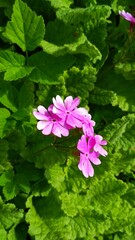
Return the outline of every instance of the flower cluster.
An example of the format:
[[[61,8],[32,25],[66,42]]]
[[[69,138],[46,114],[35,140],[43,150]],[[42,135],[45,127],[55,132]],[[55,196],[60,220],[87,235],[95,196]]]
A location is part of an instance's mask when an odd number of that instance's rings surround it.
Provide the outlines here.
[[[77,148],[80,152],[80,160],[78,166],[79,169],[81,170],[85,177],[94,176],[94,170],[91,163],[98,165],[101,163],[99,159],[99,155],[106,156],[107,154],[106,150],[103,149],[102,145],[106,145],[108,143],[99,135],[95,135],[94,130],[95,122],[91,118],[91,116],[85,108],[79,107],[80,101],[77,96],[74,100],[72,96],[69,96],[63,101],[61,97],[57,94],[56,98],[53,98],[53,103],[47,109],[40,105],[37,109],[33,111],[33,115],[40,121],[37,124],[37,129],[42,131],[44,135],[54,134],[58,137],[64,136],[68,136],[71,129],[78,128],[82,129],[83,135],[78,141]]]
[[[132,16],[129,12],[125,12],[124,10],[120,11],[119,12],[120,16],[121,16],[125,19],[130,22],[130,31],[133,31],[133,27],[135,26],[135,17]]]

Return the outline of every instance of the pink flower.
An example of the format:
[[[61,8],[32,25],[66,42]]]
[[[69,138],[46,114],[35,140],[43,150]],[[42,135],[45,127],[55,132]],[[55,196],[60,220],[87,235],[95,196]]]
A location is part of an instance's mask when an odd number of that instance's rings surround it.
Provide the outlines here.
[[[108,153],[107,152],[105,149],[104,150],[102,146],[99,145],[107,145],[107,141],[102,139],[104,138],[103,137],[99,135],[95,135],[94,138],[95,140],[94,151],[99,153],[100,154],[105,157],[105,155],[106,157]]]
[[[123,10],[121,11],[119,11],[120,16],[121,16],[128,21],[129,21],[135,24],[135,17],[133,17],[130,13],[126,12]]]
[[[130,30],[133,31],[133,28],[135,24],[135,17],[132,16],[129,12],[125,12],[124,10],[120,11],[119,12],[120,16],[121,16],[125,19],[130,22]]]
[[[51,106],[48,109],[48,110],[42,106],[38,106],[37,111],[35,111],[34,109],[33,114],[38,120],[40,120],[37,124],[37,128],[38,130],[42,130],[42,132],[44,135],[48,135],[52,133],[57,136],[60,137],[62,136],[60,135],[67,136],[69,135],[69,131],[64,127],[64,121],[58,116],[52,112],[53,105],[49,105]]]
[[[94,174],[94,170],[91,163],[97,165],[101,164],[101,162],[98,157],[99,157],[99,153],[94,151],[93,148],[95,144],[95,139],[93,137],[87,138],[84,134],[78,142],[77,147],[77,149],[81,152],[80,155],[80,160],[78,166],[78,167],[82,172],[85,177],[92,177]]]
[[[88,111],[84,108],[77,108],[77,107],[80,103],[80,101],[78,97],[77,96],[74,100],[72,96],[68,96],[63,102],[62,98],[58,95],[57,94],[56,98],[57,99],[53,98],[53,102],[54,106],[53,109],[53,113],[54,113],[64,120],[66,124],[70,126],[70,128],[74,128],[76,127],[81,128],[82,126],[82,120],[84,116],[84,115],[88,114]]]
[[[91,121],[91,116],[92,115],[88,114],[84,116],[82,124],[82,127],[84,135],[88,136],[89,137],[94,135],[94,131],[93,127],[95,126],[95,123],[92,119]]]

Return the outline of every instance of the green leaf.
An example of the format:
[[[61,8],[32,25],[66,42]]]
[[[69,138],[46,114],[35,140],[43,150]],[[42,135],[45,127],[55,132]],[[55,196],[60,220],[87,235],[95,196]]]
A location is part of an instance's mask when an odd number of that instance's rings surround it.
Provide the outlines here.
[[[28,111],[28,108],[31,108],[29,107],[33,108],[34,104],[34,96],[33,91],[34,93],[34,87],[33,83],[29,81],[30,82],[26,81],[28,82],[25,81],[21,88],[20,92],[19,93],[19,100],[18,98],[19,103],[19,107],[22,111],[23,108],[27,108]]]
[[[19,78],[23,78],[24,76],[29,75],[34,68],[32,67],[25,66],[25,57],[21,55],[7,50],[8,51],[0,51],[0,72],[5,72],[6,70],[5,76],[4,74],[4,79],[8,81],[18,80]]]
[[[12,43],[16,43],[23,51],[28,51],[28,50],[32,51],[33,50],[38,46],[40,42],[43,38],[44,37],[45,29],[43,18],[41,16],[37,16],[27,5],[27,4],[20,0],[16,0],[13,6],[13,12],[11,20],[7,24],[5,33],[3,33],[4,37],[5,37],[11,41]]]
[[[113,152],[117,152],[121,150],[126,151],[128,151],[130,148],[131,150],[134,148],[135,144],[135,114],[128,114],[127,116],[123,116],[121,119],[117,119],[111,124],[106,127],[103,132],[104,136],[104,138],[108,140],[109,144],[107,147],[109,147]]]
[[[7,233],[3,225],[0,223],[0,232],[1,240],[7,240]]]
[[[79,196],[78,194],[70,192],[71,193],[65,192],[63,192],[59,197],[62,202],[62,206],[61,207],[64,212],[67,216],[74,217],[78,214],[80,214],[80,211],[81,213],[83,209],[85,209],[88,203],[86,200],[86,197],[82,196]]]
[[[28,199],[26,204],[28,209],[29,208],[30,208],[27,214],[26,215],[26,220],[29,224],[29,233],[30,235],[35,237],[35,240],[42,240],[46,239],[51,240],[55,239],[58,240],[58,239],[67,240],[75,239],[73,234],[71,230],[70,221],[70,219],[66,216],[64,216],[62,211],[60,208],[60,201],[55,193],[56,192],[51,192],[48,198],[46,197],[40,198],[42,197],[34,197],[32,200],[32,197]]]
[[[71,95],[74,97],[78,96],[80,97],[82,106],[88,108],[89,102],[88,104],[89,92],[90,91],[93,90],[95,81],[96,81],[96,76],[97,72],[96,68],[93,67],[89,61],[87,62],[89,63],[84,63],[84,64],[80,69],[79,65],[78,67],[74,66],[72,67],[63,74],[64,79],[66,84],[67,91],[67,95]],[[80,60],[83,61],[83,58]],[[89,88],[89,91],[88,90]]]
[[[109,66],[104,66],[101,71],[97,82],[97,87],[101,88],[105,90],[113,91],[116,96],[117,94],[117,101],[113,102],[113,104],[117,105],[124,111],[129,111],[134,112],[135,110],[135,103],[134,99],[135,91],[135,81],[130,81],[125,80],[123,76],[114,72],[114,70],[110,69],[112,70],[108,71]],[[112,69],[112,64],[111,67]]]
[[[106,105],[111,103],[112,105],[116,105],[117,101],[117,97],[116,93],[115,93],[112,91],[102,89],[95,87],[94,89],[89,96],[89,99],[90,103],[101,105]]]
[[[4,128],[7,121],[7,119],[10,115],[10,112],[5,108],[0,108],[0,138],[4,137],[3,136]]]
[[[3,193],[6,199],[6,200],[10,200],[14,198],[18,193],[19,190],[16,181],[15,183],[14,174],[13,170],[8,170],[10,171],[7,171],[0,176],[0,186],[3,186]]]
[[[99,22],[107,22],[107,18],[109,17],[111,13],[111,9],[109,6],[105,5],[96,5],[98,6],[93,6],[86,8],[74,8],[76,9],[63,8],[59,9],[56,14],[58,18],[59,19],[63,21],[67,24],[72,24],[76,25],[80,23],[92,23],[90,24],[94,27]]]
[[[51,6],[57,9],[60,8],[65,7],[69,7],[73,2],[73,0],[56,0],[58,1],[52,0],[48,0],[51,4]]]
[[[135,76],[135,62],[128,62],[122,63],[120,62],[116,64],[115,67],[116,72],[122,74],[126,80],[134,80]]]
[[[83,34],[79,37],[78,37],[77,41],[73,43],[69,44],[64,44],[64,46],[59,47],[51,43],[47,42],[43,40],[42,41],[40,44],[40,45],[46,53],[51,54],[55,56],[62,56],[69,53],[70,54],[77,54],[81,53],[82,54],[86,54],[94,64],[97,60],[101,60],[101,54],[97,48],[91,43],[87,40],[87,37]]]
[[[75,62],[75,58],[73,56],[69,55],[67,55],[59,57],[55,57],[47,54],[41,51],[37,53],[32,55],[29,59],[28,61],[30,66],[34,66],[35,68],[31,74],[29,75],[29,79],[32,81],[39,83],[46,84],[59,84],[59,78],[63,71],[70,67]]]
[[[8,151],[9,147],[8,145],[8,141],[4,140],[0,140],[0,173],[4,172],[3,171],[8,169],[11,168],[11,165],[8,159]]]
[[[57,191],[59,191],[63,190],[64,186],[65,174],[62,168],[63,167],[58,166],[60,165],[55,164],[53,167],[49,168],[46,169],[45,176],[47,177],[48,181],[53,187],[57,189]]]
[[[0,222],[4,227],[7,231],[8,230],[13,227],[15,226],[22,220],[23,216],[23,211],[21,210],[17,211],[19,210],[15,207],[15,205],[10,203],[4,204],[1,198],[0,199],[0,210],[1,208],[0,215]]]
[[[88,40],[84,33],[82,33],[79,29],[77,32],[76,27],[69,25],[67,25],[61,21],[57,19],[55,21],[48,23],[46,31],[46,37],[47,41],[41,41],[40,45],[43,49],[43,50],[49,54],[52,54],[56,56],[64,55],[68,53],[71,54],[84,54],[89,57],[90,61],[94,62],[94,64],[97,60],[101,60],[101,55],[100,51],[96,48],[96,46],[89,41]]]
[[[11,83],[4,81],[1,80],[0,85],[1,83],[0,94],[0,101],[4,106],[8,108],[12,111],[15,112],[17,111],[18,99],[18,92],[17,90]]]

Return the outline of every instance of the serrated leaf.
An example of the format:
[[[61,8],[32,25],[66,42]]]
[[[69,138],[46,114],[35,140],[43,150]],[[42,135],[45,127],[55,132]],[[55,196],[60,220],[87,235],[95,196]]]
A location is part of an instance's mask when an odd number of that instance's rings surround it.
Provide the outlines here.
[[[65,8],[59,9],[56,14],[58,18],[59,19],[63,21],[67,24],[74,24],[76,25],[81,22],[82,23],[87,22],[91,22],[91,25],[93,25],[93,27],[100,22],[107,22],[107,18],[109,17],[111,13],[111,9],[109,6],[105,5],[96,5],[98,6],[93,6],[85,8],[77,8],[73,9]]]
[[[5,108],[0,108],[0,138],[4,137],[3,136],[4,128],[7,121],[7,119],[10,115],[10,112]]]
[[[134,80],[135,76],[135,62],[126,62],[122,63],[120,62],[116,64],[115,67],[116,72],[123,75],[126,80]]]
[[[82,34],[77,40],[77,41],[70,44],[64,44],[64,46],[61,46],[59,47],[53,44],[43,40],[41,41],[40,45],[46,53],[51,54],[55,56],[62,56],[68,54],[85,54],[89,57],[91,62],[96,63],[97,60],[101,60],[101,54],[99,50],[91,43],[89,42],[84,34]]]
[[[25,222],[21,222],[23,223],[19,223],[16,227],[10,229],[9,233],[8,234],[8,240],[19,240],[17,239],[22,240],[27,239],[27,236],[28,228]]]
[[[46,169],[45,174],[46,178],[47,176],[48,181],[53,187],[57,189],[57,191],[63,191],[64,189],[64,183],[63,183],[65,178],[65,174],[62,168],[63,167],[58,166],[60,165],[55,164],[53,167]]]
[[[117,101],[117,97],[116,93],[115,93],[112,91],[110,91],[102,89],[95,87],[94,89],[89,96],[89,99],[90,103],[96,104],[103,105],[103,106],[111,103],[112,105],[116,105]]]
[[[70,219],[68,217],[64,216],[60,208],[60,201],[57,199],[56,194],[51,192],[49,198],[43,197],[45,198],[37,197],[32,199],[29,198],[26,204],[28,208],[30,208],[27,214],[26,215],[26,220],[29,224],[29,233],[30,235],[35,237],[36,240],[44,240],[45,238],[49,240],[58,239],[56,240],[60,239],[67,240],[74,239],[71,229],[70,223]]]
[[[18,99],[18,93],[17,89],[13,86],[12,85],[11,83],[4,81],[1,80],[0,97],[0,101],[4,106],[8,108],[12,111],[14,112],[17,111]]]
[[[19,78],[23,78],[24,76],[29,75],[34,68],[35,67],[31,67],[25,66],[25,58],[24,56],[17,53],[13,52],[6,50],[8,51],[0,51],[0,72],[7,72],[4,75],[4,79],[8,81],[18,80]]]
[[[23,51],[31,51],[35,49],[43,38],[44,37],[45,29],[43,18],[41,16],[37,16],[27,5],[27,4],[20,0],[16,0],[13,6],[13,11],[11,21],[8,22],[6,28],[5,33],[3,33],[4,37],[5,37],[11,41],[12,43],[16,43]]]
[[[11,180],[10,178],[10,182],[7,182],[3,188],[3,193],[7,201],[12,199],[18,194],[19,190],[17,185],[12,178]]]
[[[135,93],[135,81],[130,81],[125,80],[123,76],[114,72],[114,70],[110,70],[109,72],[104,69],[106,69],[111,66],[105,66],[102,69],[97,82],[97,87],[101,88],[105,90],[113,91],[117,96],[117,101],[114,102],[116,106],[117,105],[124,111],[129,111],[134,112],[135,110],[135,103],[134,99]]]
[[[59,57],[55,57],[47,54],[41,51],[37,53],[32,55],[29,59],[28,61],[30,66],[35,66],[35,68],[31,74],[29,75],[29,79],[32,81],[39,83],[46,84],[59,84],[59,77],[63,72],[65,70],[70,67],[74,63],[75,59],[73,56],[69,55],[67,55]]]
[[[19,190],[16,182],[15,182],[13,170],[9,170],[7,171],[0,176],[0,186],[3,186],[3,193],[6,199],[6,200],[10,200],[14,198],[17,194]]]
[[[116,152],[121,149],[123,151],[127,151],[130,149],[134,149],[135,144],[135,114],[128,114],[127,116],[123,116],[121,119],[117,119],[111,124],[106,127],[103,132],[104,132],[104,136],[109,142],[109,143],[108,147],[114,151],[116,151]]]
[[[47,41],[43,40],[44,41],[41,41],[40,45],[43,49],[43,50],[49,54],[52,54],[56,56],[64,55],[69,53],[70,54],[84,54],[88,56],[90,60],[91,61],[95,63],[97,60],[101,60],[101,55],[100,51],[96,48],[96,46],[89,41],[88,40],[84,33],[80,32],[81,31],[76,31],[76,27],[69,25],[67,25],[61,21],[57,19],[55,21],[51,22],[47,25],[46,33],[46,37]]]
[[[22,210],[18,210],[15,206],[15,205],[10,203],[4,204],[1,198],[0,199],[0,210],[1,208],[0,215],[0,222],[4,227],[7,231],[10,228],[14,227],[16,225],[22,220],[23,216],[23,212]]]
[[[57,9],[60,8],[65,7],[69,7],[73,2],[73,0],[56,0],[58,1],[52,0],[48,0],[51,4],[51,6]]]

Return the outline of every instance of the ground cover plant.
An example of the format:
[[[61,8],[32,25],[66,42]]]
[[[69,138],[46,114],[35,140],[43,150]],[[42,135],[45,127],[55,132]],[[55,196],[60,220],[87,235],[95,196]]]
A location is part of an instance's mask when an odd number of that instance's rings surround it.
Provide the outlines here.
[[[135,2],[130,0],[47,0],[0,0],[0,240],[120,240],[135,240],[135,235],[135,102]]]

